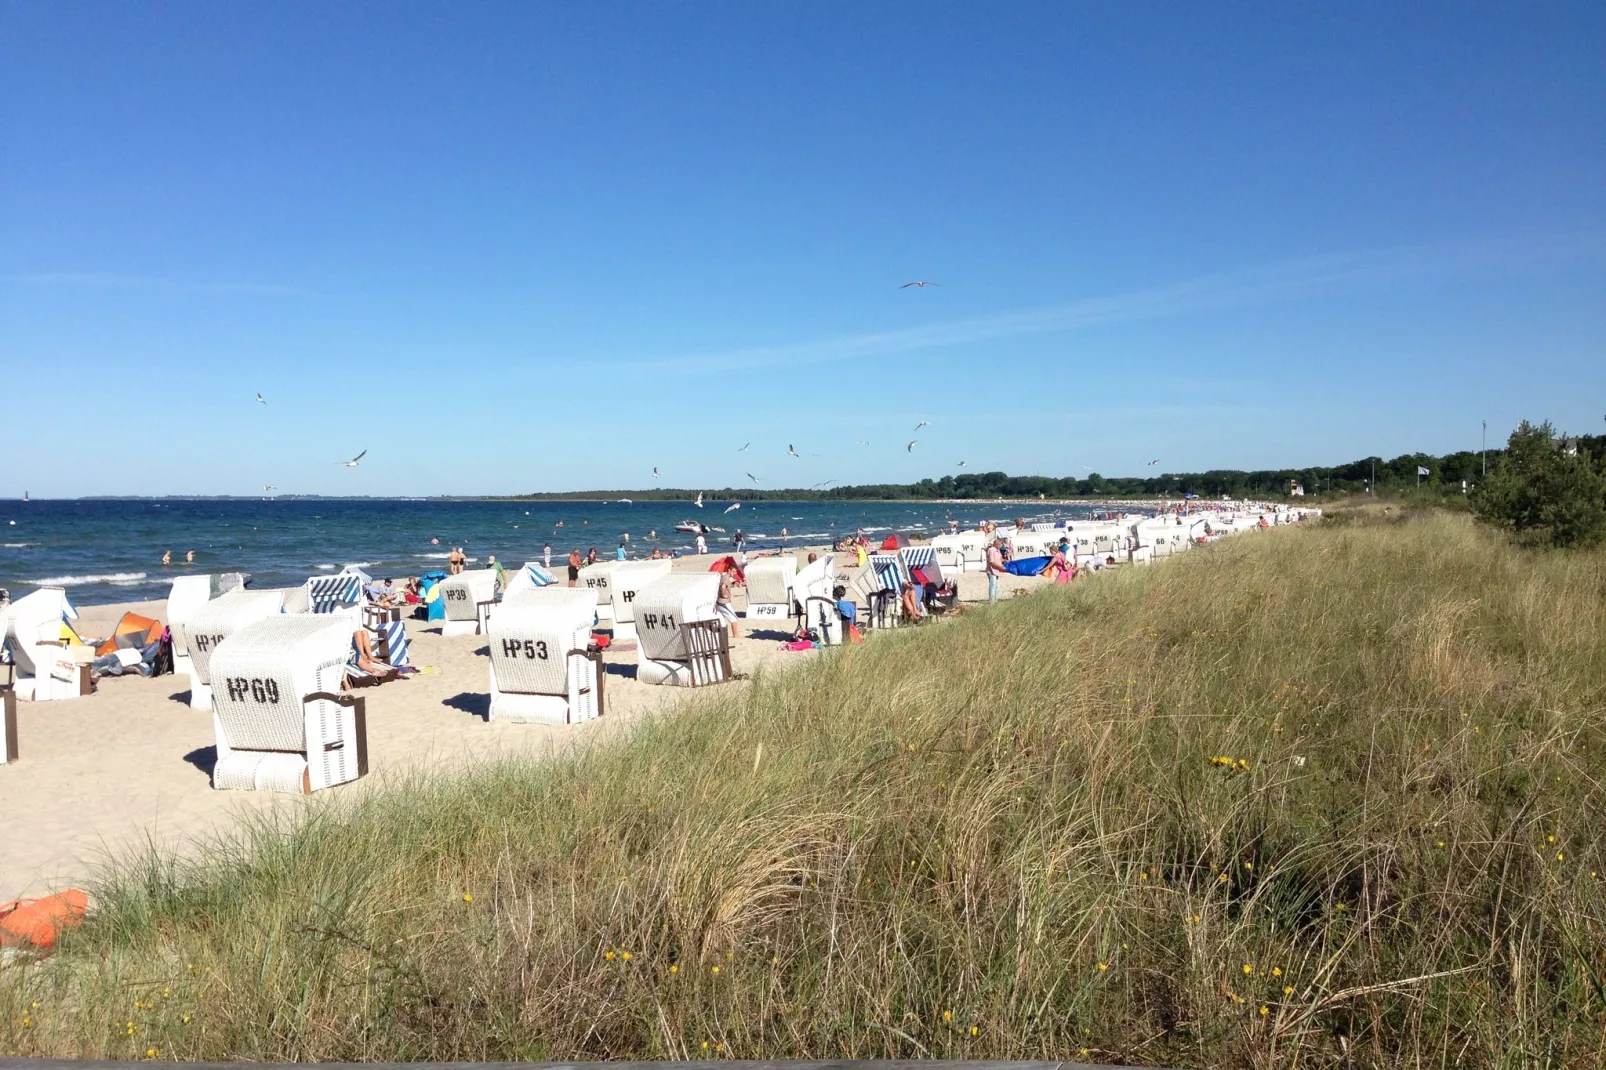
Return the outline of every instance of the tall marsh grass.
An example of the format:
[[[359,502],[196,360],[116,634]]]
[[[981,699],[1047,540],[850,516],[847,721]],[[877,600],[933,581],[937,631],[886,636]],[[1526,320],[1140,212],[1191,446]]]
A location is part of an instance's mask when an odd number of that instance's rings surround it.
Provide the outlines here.
[[[829,653],[814,665],[699,701],[563,761],[510,764],[327,804],[298,826],[256,825],[202,863],[135,857],[106,875],[99,914],[45,964],[0,971],[0,1051],[23,1055],[279,1060],[880,1057],[1063,1058],[1190,1066],[1583,1066],[1606,1062],[1606,783],[1606,555],[1521,553],[1463,517],[1429,515],[1241,537],[1161,565],[1060,588]]]

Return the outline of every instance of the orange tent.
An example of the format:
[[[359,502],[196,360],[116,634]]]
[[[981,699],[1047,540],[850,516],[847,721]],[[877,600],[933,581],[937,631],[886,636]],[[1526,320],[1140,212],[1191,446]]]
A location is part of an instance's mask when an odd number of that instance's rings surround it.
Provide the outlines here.
[[[95,651],[97,656],[102,656],[124,648],[140,649],[161,639],[164,629],[159,621],[132,613],[125,613],[119,622],[111,637],[105,640]]]

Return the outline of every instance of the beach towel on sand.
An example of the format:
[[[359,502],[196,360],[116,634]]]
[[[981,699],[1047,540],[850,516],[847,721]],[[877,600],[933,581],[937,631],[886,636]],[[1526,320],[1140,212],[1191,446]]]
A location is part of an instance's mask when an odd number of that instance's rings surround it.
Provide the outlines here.
[[[75,888],[51,896],[35,899],[20,899],[0,904],[0,945],[30,945],[42,949],[52,949],[60,929],[78,923],[87,911],[87,894]]]
[[[1012,560],[1005,565],[1006,572],[1020,576],[1035,576],[1041,573],[1047,566],[1052,558],[1045,556],[1022,558]]]

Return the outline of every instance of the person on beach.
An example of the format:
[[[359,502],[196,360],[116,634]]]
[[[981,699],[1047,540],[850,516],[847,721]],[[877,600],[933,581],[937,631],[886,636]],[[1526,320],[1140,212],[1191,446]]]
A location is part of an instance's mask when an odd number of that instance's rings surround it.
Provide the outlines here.
[[[1003,552],[1003,539],[999,537],[994,539],[987,549],[985,570],[988,583],[988,599],[990,603],[998,601],[1000,578],[1006,574]]]
[[[571,552],[568,558],[567,568],[568,572],[568,587],[577,587],[578,576],[582,565],[582,559],[579,551],[576,547]]]
[[[196,551],[192,548],[187,551],[185,561],[186,559],[186,564],[193,564]]]
[[[162,565],[167,566],[171,566],[171,559],[172,555],[170,550],[166,550],[163,554],[161,560]]]
[[[914,623],[919,621],[923,616],[914,585],[908,581],[903,581],[902,586],[901,603],[902,613],[905,620]]]
[[[593,547],[588,550],[586,557],[586,563],[588,566],[596,563],[599,558],[597,548]]]
[[[627,558],[626,543],[622,540],[618,546],[616,552],[616,559],[619,561],[625,561]]]
[[[499,591],[504,587],[505,570],[494,555],[488,555],[486,567],[494,571],[495,575],[495,583],[494,590]]]
[[[720,573],[719,590],[715,608],[717,616],[728,623],[730,630],[730,635],[733,640],[738,637],[738,625],[733,603],[733,585],[730,569]]]
[[[466,556],[460,547],[453,547],[447,558],[448,572],[452,575],[457,575],[464,571],[466,563]]]
[[[552,549],[549,543],[544,545],[543,550],[543,566],[549,570],[551,566]]]
[[[708,551],[705,535],[699,532],[695,538],[695,545],[697,556],[706,555]]]

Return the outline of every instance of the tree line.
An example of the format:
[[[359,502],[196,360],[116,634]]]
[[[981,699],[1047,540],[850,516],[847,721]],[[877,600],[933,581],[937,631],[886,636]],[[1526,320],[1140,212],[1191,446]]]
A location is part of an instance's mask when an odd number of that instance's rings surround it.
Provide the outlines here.
[[[1362,492],[1386,494],[1407,489],[1454,496],[1474,489],[1504,462],[1508,450],[1494,447],[1485,452],[1464,450],[1442,455],[1410,452],[1391,459],[1368,457],[1338,465],[1256,470],[1213,469],[1206,472],[1107,477],[1095,472],[1083,477],[1013,476],[1001,471],[968,473],[909,483],[853,484],[820,489],[701,488],[706,497],[724,500],[758,501],[769,500],[810,501],[926,499],[982,500],[1004,498],[1032,499],[1182,497],[1282,498],[1299,486],[1307,496]],[[698,489],[651,488],[518,495],[528,500],[630,499],[647,501],[690,500]],[[1551,431],[1552,439],[1571,442],[1596,458],[1606,454],[1606,436],[1587,436],[1564,440]]]

